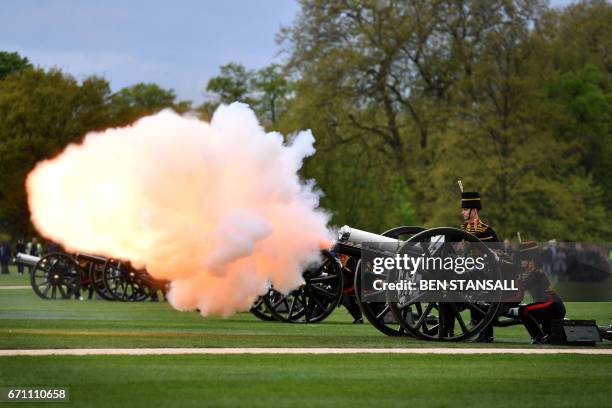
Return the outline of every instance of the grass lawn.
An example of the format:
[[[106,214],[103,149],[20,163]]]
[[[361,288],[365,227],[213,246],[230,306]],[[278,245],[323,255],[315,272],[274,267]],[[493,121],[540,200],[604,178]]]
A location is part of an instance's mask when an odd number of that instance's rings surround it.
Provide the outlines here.
[[[17,267],[13,265],[9,265],[9,275],[0,274],[0,287],[5,286],[19,286],[30,285],[30,279],[27,268],[24,268],[24,275],[17,275]]]
[[[475,407],[608,406],[612,396],[612,356],[563,355],[232,355],[0,357],[0,387],[31,386],[69,386],[72,406],[116,407],[121,406],[199,406],[307,407],[328,406],[349,407],[396,406]],[[466,343],[444,344],[384,336],[368,324],[354,326],[343,308],[321,324],[300,325],[261,322],[249,313],[241,313],[229,319],[205,318],[196,313],[179,313],[165,303],[125,303],[96,300],[69,300],[47,301],[39,298],[29,289],[0,289],[0,348],[157,347],[421,347],[441,346],[465,347]],[[612,303],[572,303],[566,305],[571,318],[594,318],[604,325],[612,315]],[[521,326],[496,329],[496,342],[485,346],[528,347],[529,336]],[[28,285],[27,277],[0,276],[0,286]],[[598,348],[612,346],[609,342],[598,344]],[[24,403],[2,405],[29,406]]]
[[[394,338],[385,336],[368,324],[358,325],[351,324],[352,320],[343,307],[338,310],[322,323],[310,325],[288,324],[261,321],[249,313],[240,313],[229,319],[205,318],[194,312],[178,312],[166,303],[149,302],[133,303],[111,302],[100,300],[63,300],[49,301],[38,298],[31,289],[0,289],[0,349],[19,348],[144,347],[423,347],[439,346],[464,347],[466,343],[434,343],[417,340],[409,337]],[[568,316],[575,319],[596,319],[599,324],[609,324],[612,313],[612,303],[567,303]],[[528,347],[529,336],[522,326],[495,329],[496,342],[492,346],[515,347]],[[22,280],[10,285],[27,285],[27,277],[0,274],[0,286],[7,286],[6,281]],[[612,347],[612,342],[600,343],[597,347]],[[473,342],[470,346],[482,346]]]
[[[607,407],[612,397],[612,357],[565,355],[532,356],[502,355],[366,355],[229,355],[223,356],[203,355],[161,356],[88,356],[8,357],[0,358],[0,386],[61,386],[70,388],[71,405],[99,407],[192,407],[212,406],[217,407],[425,407],[555,407]],[[62,406],[67,404],[44,404]]]

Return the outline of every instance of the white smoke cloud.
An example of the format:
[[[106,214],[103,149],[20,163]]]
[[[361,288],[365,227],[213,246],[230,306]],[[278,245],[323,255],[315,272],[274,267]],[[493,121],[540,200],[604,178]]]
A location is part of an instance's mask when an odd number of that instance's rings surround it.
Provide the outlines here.
[[[70,145],[56,158],[39,163],[27,178],[28,199],[33,223],[43,236],[63,244],[67,250],[93,253],[132,261],[135,265],[144,266],[154,278],[172,280],[169,300],[174,307],[181,310],[200,309],[203,315],[216,314],[228,316],[237,311],[248,309],[257,295],[265,292],[268,279],[281,291],[288,291],[301,284],[301,267],[317,258],[321,247],[329,244],[331,237],[326,227],[329,216],[318,208],[318,195],[311,184],[301,182],[297,173],[305,157],[314,154],[314,138],[309,131],[298,133],[287,146],[279,133],[265,133],[253,113],[246,105],[235,103],[217,109],[210,124],[167,111],[140,120],[131,126],[87,134],[82,143]]]

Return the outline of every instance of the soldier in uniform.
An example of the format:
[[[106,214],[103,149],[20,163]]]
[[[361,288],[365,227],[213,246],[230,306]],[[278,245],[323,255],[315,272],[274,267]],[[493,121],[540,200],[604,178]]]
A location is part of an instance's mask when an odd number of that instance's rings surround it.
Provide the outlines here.
[[[23,239],[19,239],[16,244],[15,249],[15,254],[22,253],[26,253],[26,244],[25,244]],[[19,263],[17,263],[17,272],[20,276],[24,274],[24,268],[23,264]]]
[[[38,242],[36,237],[32,237],[31,241],[27,243],[26,248],[26,252],[28,255],[37,256],[41,256],[42,250],[42,245]],[[32,273],[32,267],[29,267],[29,272],[31,276]]]
[[[465,231],[475,236],[481,241],[486,243],[495,242],[499,242],[498,238],[494,230],[480,219],[478,211],[482,209],[480,194],[477,192],[465,192],[461,191],[461,201],[462,213],[464,221],[460,228]],[[483,329],[476,340],[478,342],[491,342],[494,340],[493,333],[493,322]],[[478,320],[483,317],[481,313],[471,310],[471,316],[473,320]]]
[[[9,264],[11,257],[11,252],[9,242],[0,240],[0,259],[1,273],[4,274],[9,274]]]
[[[553,319],[564,319],[566,312],[562,299],[551,287],[550,281],[542,269],[539,257],[538,244],[534,241],[527,241],[520,244],[520,256],[521,266],[523,273],[519,282],[519,288],[528,292],[531,296],[534,302],[526,305],[520,305],[509,310],[508,314],[513,317],[519,318],[531,336],[532,340],[532,344],[543,344],[547,343],[551,332],[551,324]]]
[[[355,258],[342,254],[338,254],[338,257],[342,265],[342,270],[344,285],[342,299],[342,304],[349,312],[354,320],[353,321],[354,324],[363,324],[363,318],[360,306],[357,302],[354,284],[354,275],[356,271],[357,262]]]
[[[480,219],[478,211],[482,209],[481,199],[478,192],[461,192],[461,198],[462,212],[464,220],[461,229],[477,237],[480,241],[487,242],[499,242],[498,238],[494,230]]]

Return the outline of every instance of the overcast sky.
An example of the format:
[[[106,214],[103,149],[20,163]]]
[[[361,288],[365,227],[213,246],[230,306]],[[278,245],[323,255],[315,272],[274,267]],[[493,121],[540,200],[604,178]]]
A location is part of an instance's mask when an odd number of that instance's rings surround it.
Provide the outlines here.
[[[205,85],[209,78],[217,74],[219,66],[231,61],[242,63],[249,68],[257,68],[283,60],[274,38],[281,25],[290,25],[299,9],[296,0],[180,0],[176,1],[100,0],[4,0],[0,8],[0,50],[15,51],[29,58],[33,64],[45,67],[59,67],[80,79],[91,74],[103,75],[110,81],[113,90],[140,82],[155,82],[164,87],[174,89],[180,98],[201,102]],[[553,0],[552,5],[566,5],[569,0]]]

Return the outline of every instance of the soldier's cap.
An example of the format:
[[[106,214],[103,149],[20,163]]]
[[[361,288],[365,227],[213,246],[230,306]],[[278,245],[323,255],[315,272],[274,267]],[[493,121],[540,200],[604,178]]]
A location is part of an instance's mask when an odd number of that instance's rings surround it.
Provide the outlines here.
[[[462,208],[467,209],[471,209],[473,208],[478,209],[482,208],[480,196],[479,192],[461,192],[461,204]]]

